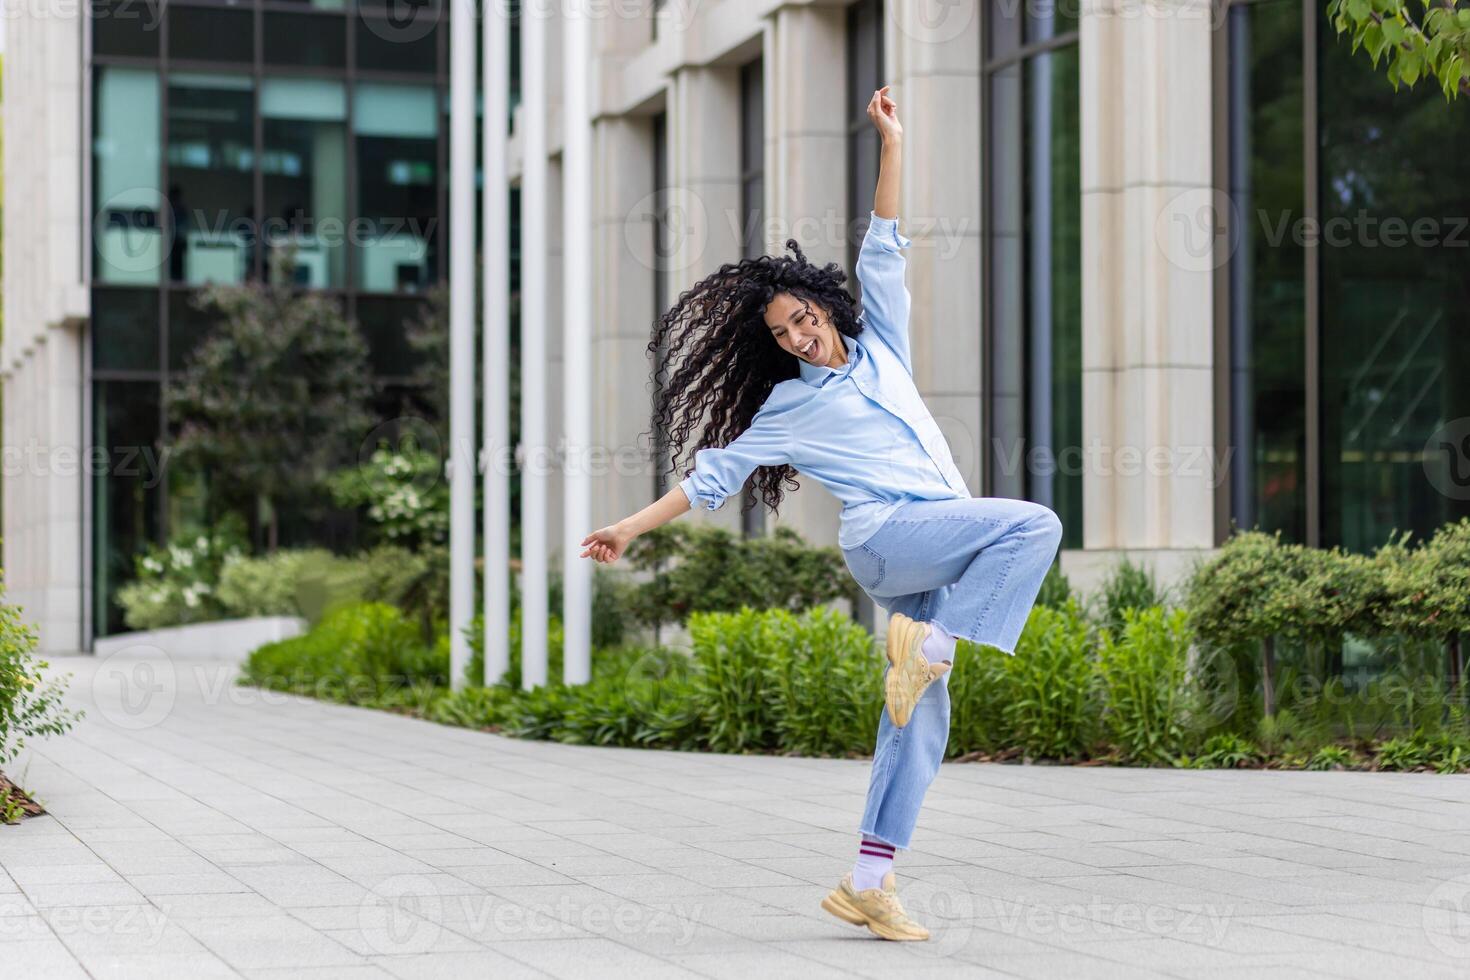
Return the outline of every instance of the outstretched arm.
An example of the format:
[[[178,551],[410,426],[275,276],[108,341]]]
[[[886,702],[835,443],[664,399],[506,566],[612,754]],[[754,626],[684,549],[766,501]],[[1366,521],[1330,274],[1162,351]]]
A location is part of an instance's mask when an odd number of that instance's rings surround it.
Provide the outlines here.
[[[587,548],[580,555],[605,563],[616,561],[635,537],[672,520],[696,506],[702,505],[709,510],[718,509],[731,496],[740,490],[749,476],[757,467],[786,464],[791,460],[789,431],[780,418],[761,409],[747,429],[725,447],[701,449],[695,453],[695,470],[653,504],[613,525],[595,531],[581,542]]]
[[[867,108],[868,116],[878,130],[882,141],[879,178],[875,191],[873,212],[876,216],[886,219],[896,219],[898,215],[902,169],[902,149],[903,131],[897,115],[897,104],[887,95],[891,86],[886,86],[875,93]]]
[[[912,243],[898,232],[898,211],[901,184],[903,131],[897,115],[897,105],[887,94],[887,86],[874,93],[868,107],[868,114],[882,139],[879,177],[875,191],[873,213],[858,257],[856,272],[861,288],[864,321],[897,355],[907,370],[912,373],[908,322],[911,298],[905,282],[905,260],[901,250]]]

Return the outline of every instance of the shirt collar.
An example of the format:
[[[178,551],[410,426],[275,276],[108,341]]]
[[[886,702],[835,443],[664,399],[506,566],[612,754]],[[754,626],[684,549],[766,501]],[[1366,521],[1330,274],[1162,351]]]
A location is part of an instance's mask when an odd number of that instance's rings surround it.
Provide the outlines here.
[[[835,376],[839,376],[849,373],[858,356],[859,348],[854,338],[838,332],[848,352],[847,362],[843,367],[835,369],[825,365],[815,365],[805,361],[798,361],[801,379],[812,386],[819,387],[823,386]]]

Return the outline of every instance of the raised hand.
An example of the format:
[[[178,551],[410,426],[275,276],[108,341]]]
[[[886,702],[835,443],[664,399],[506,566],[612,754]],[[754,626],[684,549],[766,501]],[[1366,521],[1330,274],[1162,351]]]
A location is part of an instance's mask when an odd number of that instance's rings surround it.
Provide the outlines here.
[[[578,557],[590,557],[601,563],[611,563],[621,558],[632,537],[620,530],[617,525],[611,525],[594,531],[580,543],[587,548]]]
[[[897,114],[897,104],[888,94],[891,86],[885,86],[875,92],[867,107],[867,113],[885,144],[895,143],[902,140],[903,130]]]

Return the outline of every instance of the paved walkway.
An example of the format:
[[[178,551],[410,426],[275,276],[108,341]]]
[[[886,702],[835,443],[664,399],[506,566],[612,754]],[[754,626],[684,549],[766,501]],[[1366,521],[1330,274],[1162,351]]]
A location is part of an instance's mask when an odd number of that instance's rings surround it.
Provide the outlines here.
[[[905,977],[1463,977],[1470,973],[1470,778],[1423,775],[1220,772],[947,765],[936,782],[913,851],[900,856],[905,902],[936,931],[930,944],[890,945],[826,916],[817,903],[851,861],[867,772],[863,762],[609,750],[515,741],[390,715],[237,688],[219,664],[77,659],[60,661],[89,717],[72,735],[42,743],[10,771],[41,796],[53,814],[0,832],[0,973],[7,977],[438,977]]]

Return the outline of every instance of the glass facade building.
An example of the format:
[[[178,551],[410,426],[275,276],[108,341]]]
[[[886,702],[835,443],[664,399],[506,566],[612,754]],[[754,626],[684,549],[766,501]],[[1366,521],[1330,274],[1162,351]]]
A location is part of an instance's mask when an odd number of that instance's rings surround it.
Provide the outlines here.
[[[115,596],[142,548],[210,523],[207,474],[167,465],[170,423],[164,392],[211,324],[192,300],[202,286],[265,281],[279,273],[301,288],[328,291],[364,332],[383,395],[375,408],[384,420],[397,416],[412,396],[406,326],[423,310],[423,295],[442,275],[446,235],[448,6],[405,21],[374,0],[258,0],[224,5],[177,0],[161,7],[100,0],[92,6],[92,215],[90,386],[94,441],[118,460],[134,455],[140,465],[110,467],[92,486],[93,619],[97,636],[122,628]],[[353,540],[349,514],[296,520],[284,513],[283,543],[342,545]],[[277,270],[273,255],[288,248],[292,267]]]
[[[1470,391],[1462,381],[1470,364],[1470,188],[1464,179],[1470,136],[1463,105],[1448,103],[1433,83],[1396,92],[1366,58],[1335,34],[1316,6],[1295,0],[1232,3],[1218,48],[1228,68],[1217,104],[1227,132],[1219,164],[1228,188],[1231,228],[1223,271],[1223,313],[1216,327],[1228,333],[1230,444],[1237,449],[1229,489],[1231,519],[1237,526],[1279,530],[1289,540],[1370,552],[1397,530],[1425,536],[1444,523],[1470,514],[1470,487],[1464,481],[1463,421],[1470,417]]]

